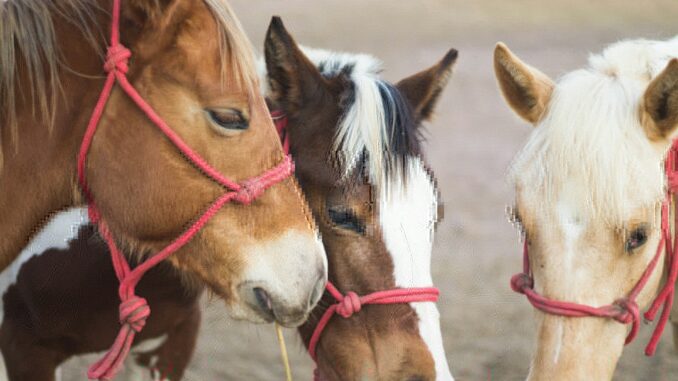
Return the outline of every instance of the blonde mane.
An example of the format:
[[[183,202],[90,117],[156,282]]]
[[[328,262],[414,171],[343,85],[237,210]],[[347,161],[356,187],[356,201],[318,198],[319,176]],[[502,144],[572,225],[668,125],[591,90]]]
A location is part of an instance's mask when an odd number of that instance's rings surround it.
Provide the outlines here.
[[[620,224],[634,208],[658,202],[662,197],[665,185],[662,164],[665,147],[659,147],[648,139],[641,124],[640,107],[643,94],[649,83],[665,66],[670,58],[678,56],[678,38],[666,42],[639,40],[620,42],[610,46],[600,55],[592,55],[589,59],[589,67],[569,73],[558,81],[547,109],[547,114],[530,136],[526,145],[513,162],[509,178],[523,189],[529,188],[531,192],[544,192],[546,199],[539,202],[555,203],[560,196],[554,192],[571,192],[561,186],[567,182],[575,185],[576,195],[586,210],[594,216],[612,224]]]
[[[0,0],[0,116],[0,171],[3,165],[3,145],[2,136],[9,136],[10,143],[16,150],[18,146],[17,131],[16,97],[26,97],[30,94],[33,107],[33,114],[40,117],[50,130],[54,124],[56,102],[62,89],[59,78],[59,69],[69,69],[63,64],[56,39],[54,20],[56,14],[80,29],[88,42],[103,56],[103,41],[108,40],[108,28],[97,28],[95,16],[96,11],[110,12],[102,9],[97,0]],[[221,28],[219,37],[222,50],[228,49],[231,61],[223,65],[222,77],[225,79],[229,66],[238,82],[237,86],[253,95],[259,85],[255,69],[253,49],[239,21],[225,0],[204,0]],[[29,82],[18,88],[18,76],[20,69],[24,69]]]

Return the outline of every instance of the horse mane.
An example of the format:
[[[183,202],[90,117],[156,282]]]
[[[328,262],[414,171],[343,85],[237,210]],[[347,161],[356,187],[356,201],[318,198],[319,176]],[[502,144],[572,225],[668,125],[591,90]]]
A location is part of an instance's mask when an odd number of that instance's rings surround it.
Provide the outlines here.
[[[4,116],[0,120],[0,133],[4,129],[9,129],[10,140],[16,148],[17,138],[16,96],[25,97],[30,93],[32,97],[33,114],[41,116],[46,125],[51,129],[54,123],[56,96],[60,89],[59,77],[57,72],[60,61],[52,15],[56,13],[75,25],[79,26],[86,38],[94,43],[96,31],[92,29],[94,17],[95,4],[93,0],[69,0],[55,1],[33,0],[9,0],[0,2],[0,114]],[[18,70],[23,63],[28,79],[27,87],[17,90]],[[2,140],[0,135],[0,169],[3,162]]]
[[[108,28],[101,29],[97,27],[95,20],[95,12],[103,10],[97,0],[0,0],[0,116],[0,171],[3,165],[2,136],[5,130],[9,130],[10,141],[16,150],[18,146],[17,131],[16,96],[25,97],[31,94],[34,115],[40,116],[51,132],[55,121],[55,110],[58,94],[62,90],[58,72],[60,68],[66,68],[61,58],[56,37],[54,22],[54,15],[59,15],[80,29],[88,42],[103,56],[103,41],[108,39]],[[204,0],[220,27],[219,32],[220,45],[222,50],[228,49],[230,53],[230,67],[239,82],[235,84],[250,94],[254,93],[258,85],[254,62],[253,48],[232,8],[223,0]],[[26,72],[28,82],[24,88],[18,88],[18,71],[23,65]],[[222,79],[226,77],[228,66],[223,64]]]
[[[409,169],[408,159],[420,156],[420,146],[421,138],[412,108],[397,88],[380,78],[382,63],[370,55],[334,52],[301,47],[305,54],[316,66],[322,75],[327,78],[343,76],[350,82],[350,89],[343,97],[342,104],[343,112],[333,143],[334,156],[345,177],[357,170],[364,171],[371,183],[379,188],[392,186],[399,187],[403,186]]]
[[[647,137],[641,124],[640,107],[643,95],[649,83],[666,65],[670,58],[678,56],[678,38],[665,42],[640,40],[624,41],[611,45],[600,54],[590,56],[588,68],[573,71],[558,80],[544,118],[531,134],[526,145],[512,163],[509,178],[523,188],[541,189],[546,192],[546,204],[556,204],[560,195],[556,191],[576,192],[586,212],[616,226],[620,226],[635,208],[652,205],[662,199],[664,186],[662,163],[663,155]],[[565,190],[557,185],[568,181],[576,181],[578,188]]]

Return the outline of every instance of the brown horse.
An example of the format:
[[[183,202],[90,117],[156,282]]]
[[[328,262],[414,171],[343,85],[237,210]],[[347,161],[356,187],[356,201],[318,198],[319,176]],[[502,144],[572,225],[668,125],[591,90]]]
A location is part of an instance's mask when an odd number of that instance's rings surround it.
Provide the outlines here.
[[[101,54],[110,19],[111,0],[67,0],[55,2],[38,0],[0,1],[0,97],[2,166],[0,173],[0,269],[5,269],[49,216],[59,210],[83,204],[82,194],[76,190],[76,156],[88,119],[104,81]],[[259,93],[251,47],[231,9],[223,0],[129,0],[122,2],[121,42],[133,52],[127,77],[140,94],[191,148],[221,173],[237,181],[259,175],[282,161],[284,156],[269,117],[265,101]],[[230,204],[221,209],[193,240],[168,260],[187,277],[206,284],[227,302],[232,316],[259,322],[277,320],[287,326],[300,325],[315,304],[326,276],[326,260],[308,209],[294,180],[287,179],[271,188],[249,206]],[[210,203],[225,192],[222,187],[206,178],[171,145],[117,86],[107,104],[88,157],[86,171],[90,190],[106,223],[120,244],[139,257],[154,253],[178,236]]]
[[[397,288],[428,287],[432,285],[430,266],[433,232],[439,206],[434,178],[422,155],[421,124],[429,119],[450,76],[458,52],[452,50],[436,65],[393,85],[380,78],[381,63],[371,56],[299,48],[279,19],[274,18],[267,34],[265,48],[268,85],[267,95],[287,115],[290,150],[297,163],[297,176],[321,231],[329,263],[329,280],[344,294],[351,292],[361,295]],[[444,351],[436,305],[428,302],[387,305],[364,305],[348,319],[335,315],[321,334],[316,351],[320,380],[452,380]],[[326,294],[307,323],[300,327],[299,331],[307,347],[320,316],[334,299]]]

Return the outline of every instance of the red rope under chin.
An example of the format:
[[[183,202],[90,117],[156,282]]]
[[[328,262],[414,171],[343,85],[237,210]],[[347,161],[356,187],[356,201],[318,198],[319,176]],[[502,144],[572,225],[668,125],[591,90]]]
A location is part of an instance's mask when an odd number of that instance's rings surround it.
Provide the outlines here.
[[[678,172],[677,168],[678,150],[678,140],[672,144],[665,163],[665,170],[668,186],[665,200],[662,204],[661,213],[661,237],[655,254],[638,281],[628,295],[611,304],[599,307],[595,307],[574,303],[549,299],[537,293],[534,289],[534,282],[530,265],[527,238],[524,243],[523,256],[523,272],[515,275],[511,279],[511,288],[516,292],[525,294],[529,302],[536,308],[548,314],[567,317],[597,317],[613,319],[623,324],[633,324],[625,342],[630,343],[638,333],[640,321],[640,312],[636,299],[646,285],[663,253],[665,262],[668,269],[668,276],[665,283],[644,315],[646,320],[653,321],[662,305],[663,310],[652,335],[645,350],[646,355],[651,356],[655,353],[659,341],[670,316],[678,273],[678,247],[676,243],[678,239],[678,229],[672,239],[669,218],[669,210],[672,204],[672,199],[678,190]],[[674,226],[678,226],[678,213],[675,213]]]
[[[78,181],[88,204],[88,209],[91,222],[97,225],[101,235],[108,244],[115,273],[120,282],[119,295],[121,300],[119,318],[122,327],[112,346],[104,356],[89,368],[87,376],[91,379],[110,380],[114,378],[128,354],[136,334],[142,330],[151,311],[146,300],[135,294],[135,287],[146,272],[188,243],[225,204],[232,201],[247,205],[261,195],[266,189],[288,177],[294,172],[294,166],[290,156],[286,155],[282,163],[259,176],[245,181],[239,184],[224,176],[211,166],[182,140],[143,99],[129,82],[126,77],[131,52],[120,43],[119,38],[120,0],[113,0],[111,36],[111,44],[108,50],[104,70],[108,73],[105,84],[88,124],[79,152],[77,165]],[[212,203],[207,210],[180,235],[166,247],[132,270],[123,254],[118,248],[113,236],[95,204],[93,196],[87,184],[85,173],[86,158],[98,125],[115,82],[128,95],[153,123],[181,152],[188,160],[196,166],[208,177],[225,188],[226,192]]]
[[[400,288],[374,292],[363,296],[359,296],[354,292],[350,291],[343,295],[331,282],[327,282],[326,289],[338,303],[330,306],[324,313],[315,328],[310,339],[308,349],[309,353],[313,360],[317,362],[317,346],[322,333],[332,317],[336,314],[344,318],[349,318],[354,314],[360,312],[363,305],[371,304],[376,305],[403,304],[415,302],[437,302],[439,295],[439,289],[434,287],[412,288]]]
[[[414,288],[400,288],[375,292],[361,297],[351,290],[344,295],[329,281],[325,288],[337,302],[329,307],[324,313],[315,328],[310,339],[308,347],[309,355],[317,364],[317,347],[322,334],[332,317],[336,314],[344,318],[349,318],[354,314],[360,312],[363,305],[374,304],[374,305],[401,304],[416,302],[437,302],[440,290],[434,287]],[[271,113],[285,151],[289,153],[290,142],[287,129],[288,119],[284,112],[278,110]],[[318,368],[314,369],[314,381],[325,381]]]

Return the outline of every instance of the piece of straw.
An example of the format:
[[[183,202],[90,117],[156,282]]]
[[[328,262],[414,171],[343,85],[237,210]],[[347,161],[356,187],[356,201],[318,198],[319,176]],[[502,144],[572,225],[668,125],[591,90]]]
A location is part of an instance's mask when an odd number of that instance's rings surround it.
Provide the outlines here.
[[[281,326],[275,322],[275,327],[279,343],[283,365],[285,370],[286,378],[287,381],[293,381],[292,374],[285,342]]]

